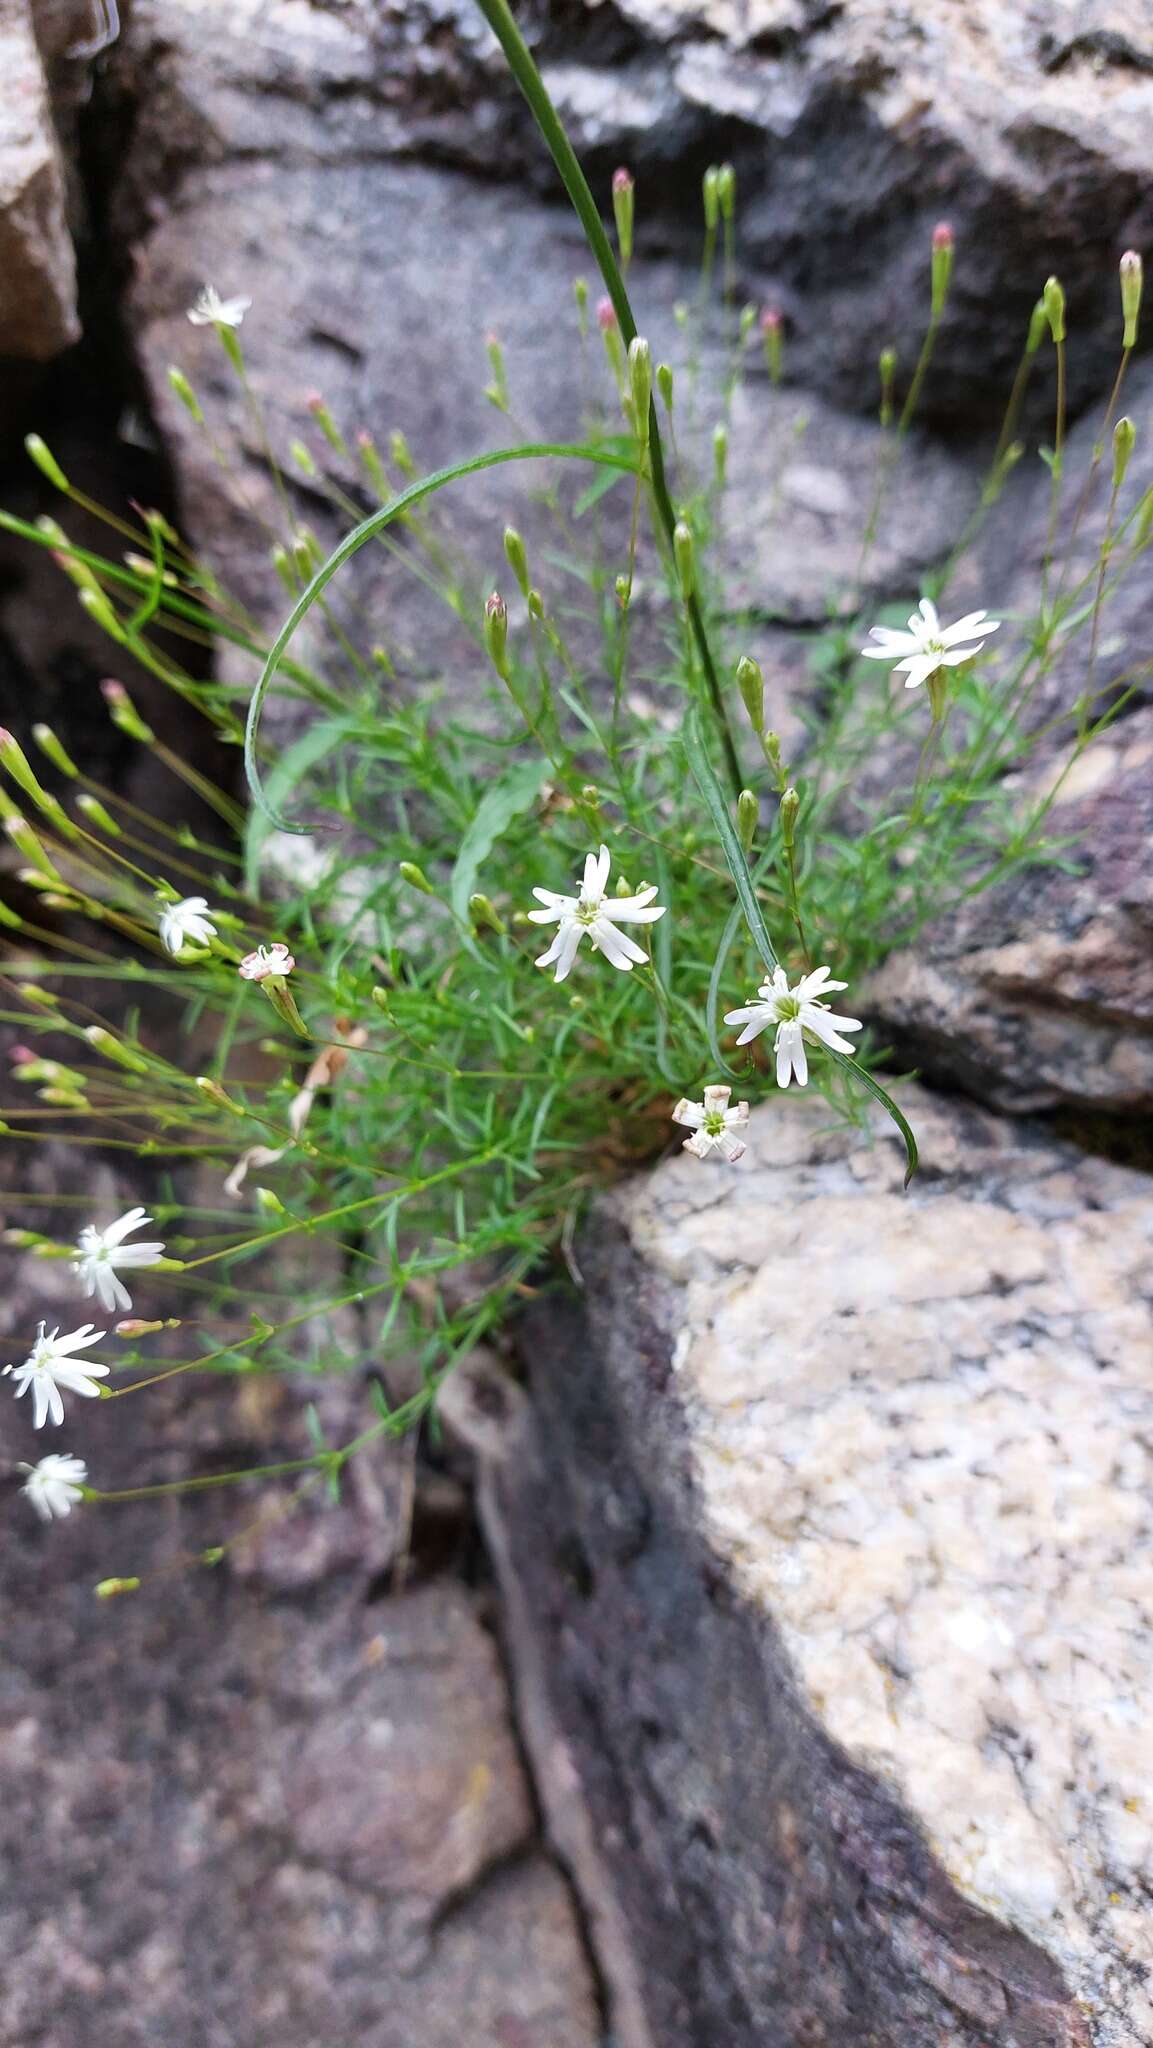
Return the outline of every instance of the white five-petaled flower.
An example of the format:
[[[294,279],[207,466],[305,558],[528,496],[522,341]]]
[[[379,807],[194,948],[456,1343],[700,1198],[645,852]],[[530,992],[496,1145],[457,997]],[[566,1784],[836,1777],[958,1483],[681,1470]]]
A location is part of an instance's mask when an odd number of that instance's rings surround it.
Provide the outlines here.
[[[223,300],[212,284],[205,284],[187,314],[188,321],[197,326],[215,325],[238,328],[252,304],[251,298],[243,295]]]
[[[733,1164],[743,1156],[747,1146],[734,1133],[749,1122],[749,1104],[744,1100],[730,1107],[731,1088],[726,1085],[714,1085],[704,1088],[702,1103],[694,1103],[682,1098],[672,1111],[673,1121],[691,1129],[692,1135],[684,1141],[683,1149],[704,1160],[714,1151]]]
[[[6,1366],[3,1373],[14,1377],[17,1398],[32,1388],[34,1409],[34,1426],[39,1429],[49,1418],[59,1426],[65,1417],[61,1388],[85,1397],[97,1397],[101,1391],[96,1381],[109,1373],[109,1367],[92,1361],[78,1361],[72,1354],[100,1341],[106,1333],[88,1323],[62,1337],[57,1329],[46,1335],[45,1325],[41,1322],[36,1342],[27,1359],[18,1367]]]
[[[243,979],[258,982],[273,976],[286,976],[295,967],[295,959],[285,944],[277,942],[267,947],[262,944],[243,958],[237,970]]]
[[[192,896],[173,903],[165,903],[160,912],[158,923],[161,940],[169,953],[177,956],[188,942],[202,946],[207,945],[218,930],[208,914],[207,899],[202,896]]]
[[[135,1207],[103,1229],[88,1224],[81,1231],[72,1268],[88,1296],[97,1295],[104,1310],[109,1313],[132,1309],[131,1296],[117,1275],[117,1269],[140,1269],[154,1266],[164,1255],[164,1242],[152,1241],[128,1245],[123,1240],[152,1219],[142,1207]]]
[[[852,1055],[856,1048],[839,1033],[861,1030],[862,1022],[833,1012],[822,998],[848,985],[829,978],[830,970],[824,966],[806,975],[790,990],[786,972],[779,964],[758,990],[758,1000],[725,1015],[726,1024],[743,1026],[736,1044],[744,1045],[768,1028],[775,1026],[776,1079],[782,1088],[794,1077],[802,1087],[808,1079],[805,1033],[839,1052]]]
[[[528,912],[529,920],[540,924],[557,923],[558,928],[546,952],[534,962],[539,968],[556,964],[555,981],[559,983],[569,975],[582,937],[588,935],[595,951],[600,951],[614,967],[627,971],[648,957],[630,936],[616,928],[621,924],[649,924],[664,916],[664,907],[653,904],[657,886],[650,886],[633,895],[605,900],[611,861],[609,850],[602,844],[598,854],[587,855],[578,896],[567,896],[536,887],[532,894],[546,907]]]
[[[893,662],[896,671],[905,675],[905,688],[914,688],[925,683],[939,668],[959,665],[977,655],[990,633],[998,630],[1001,622],[988,618],[984,610],[970,613],[951,625],[943,627],[935,606],[929,599],[923,598],[916,613],[910,616],[906,633],[879,626],[870,629],[870,638],[877,644],[865,646],[860,652],[866,657]]]
[[[47,1454],[35,1466],[21,1465],[28,1476],[21,1490],[44,1521],[66,1517],[74,1504],[83,1498],[83,1489],[87,1479],[87,1466],[83,1460],[69,1454]]]

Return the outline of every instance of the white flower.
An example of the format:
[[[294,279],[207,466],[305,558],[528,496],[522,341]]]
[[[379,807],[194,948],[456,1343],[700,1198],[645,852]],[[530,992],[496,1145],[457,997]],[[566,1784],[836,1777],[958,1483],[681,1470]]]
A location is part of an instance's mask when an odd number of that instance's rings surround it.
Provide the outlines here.
[[[32,1387],[34,1408],[34,1426],[39,1429],[49,1417],[57,1426],[63,1422],[64,1410],[60,1387],[85,1397],[96,1397],[101,1391],[95,1380],[108,1375],[109,1367],[92,1361],[77,1362],[71,1354],[100,1341],[106,1333],[87,1323],[62,1338],[56,1329],[46,1336],[45,1325],[41,1322],[35,1346],[26,1361],[18,1367],[5,1366],[4,1375],[13,1374],[18,1398]]]
[[[878,644],[864,647],[860,652],[866,657],[894,662],[896,671],[906,675],[905,688],[913,688],[926,682],[939,668],[958,665],[970,659],[979,652],[989,634],[999,629],[1000,621],[989,619],[983,609],[969,614],[950,626],[942,627],[936,608],[929,599],[921,599],[919,610],[908,619],[908,632],[902,632],[883,627],[870,628],[870,638]]]
[[[727,1025],[744,1025],[736,1043],[743,1046],[769,1027],[775,1026],[776,1078],[779,1086],[787,1086],[794,1075],[801,1087],[808,1081],[805,1033],[840,1052],[852,1055],[856,1048],[838,1033],[862,1029],[862,1021],[835,1014],[822,998],[848,985],[830,979],[827,966],[807,974],[790,990],[786,971],[778,965],[758,990],[759,1000],[725,1015]]]
[[[208,915],[207,899],[202,896],[193,896],[163,906],[158,919],[159,933],[164,946],[173,955],[179,954],[186,943],[191,942],[197,945],[207,945],[218,929]]]
[[[598,855],[587,855],[579,896],[565,896],[537,887],[532,894],[547,908],[528,912],[530,922],[559,924],[548,950],[534,962],[542,968],[556,963],[555,982],[562,982],[570,972],[582,937],[588,934],[594,950],[602,952],[614,967],[628,972],[636,962],[644,962],[648,956],[633,939],[616,928],[621,923],[648,924],[664,916],[664,907],[652,904],[657,891],[654,884],[634,895],[605,901],[612,856],[603,844]]]
[[[742,1157],[746,1149],[745,1144],[735,1136],[735,1130],[749,1121],[749,1104],[744,1100],[730,1108],[731,1088],[724,1084],[705,1087],[703,1103],[694,1103],[682,1098],[672,1111],[673,1121],[690,1128],[693,1135],[684,1141],[683,1149],[703,1160],[716,1150],[727,1162],[734,1163]]]
[[[164,1243],[155,1241],[127,1245],[123,1240],[151,1219],[142,1207],[135,1207],[104,1229],[89,1225],[81,1230],[72,1271],[81,1281],[85,1294],[98,1296],[102,1307],[108,1313],[131,1309],[132,1301],[127,1289],[117,1277],[117,1269],[139,1269],[154,1266],[164,1255]]]
[[[84,1461],[74,1456],[63,1454],[48,1454],[34,1466],[21,1465],[28,1476],[21,1490],[44,1521],[68,1516],[74,1503],[82,1499],[84,1486],[87,1479],[87,1467]]]
[[[245,314],[252,304],[251,298],[243,295],[223,300],[213,286],[207,283],[202,288],[192,307],[188,310],[187,317],[191,324],[198,326],[215,325],[236,328],[240,326]]]
[[[259,982],[271,976],[285,976],[295,967],[295,959],[285,944],[278,942],[268,947],[261,945],[244,957],[237,970],[244,979]]]

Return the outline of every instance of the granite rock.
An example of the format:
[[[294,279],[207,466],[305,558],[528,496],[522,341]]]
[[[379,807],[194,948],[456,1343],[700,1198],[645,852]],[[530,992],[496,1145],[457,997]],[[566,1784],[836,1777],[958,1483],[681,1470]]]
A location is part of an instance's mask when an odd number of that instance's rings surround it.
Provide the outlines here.
[[[79,338],[75,260],[68,218],[66,173],[55,127],[29,0],[0,0],[0,273],[5,281],[0,308],[0,355],[41,362],[54,356]]]
[[[1009,785],[1024,810],[1055,791],[1044,829],[1062,850],[1044,863],[1019,870],[926,927],[913,946],[894,953],[860,988],[861,1005],[897,1058],[1009,1111],[1065,1107],[1129,1115],[1153,1110],[1153,892],[1149,878],[1153,845],[1153,710],[1146,705],[1106,730],[1064,773],[1062,763],[1041,761]]]
[[[579,1254],[586,1287],[580,1306],[541,1310],[524,1333],[534,1416],[487,1465],[502,1554],[542,1633],[538,1654],[634,1942],[654,2037],[692,2048],[859,2041],[889,2048],[1140,2048],[1153,2028],[1146,1896],[1153,1830],[1146,1745],[1151,1593],[1149,1260],[1153,1191],[1143,1175],[1081,1155],[1039,1131],[907,1088],[901,1096],[922,1140],[923,1174],[902,1194],[900,1150],[886,1131],[853,1139],[817,1101],[776,1099],[753,1114],[748,1157],[729,1174],[680,1156],[605,1201]]]

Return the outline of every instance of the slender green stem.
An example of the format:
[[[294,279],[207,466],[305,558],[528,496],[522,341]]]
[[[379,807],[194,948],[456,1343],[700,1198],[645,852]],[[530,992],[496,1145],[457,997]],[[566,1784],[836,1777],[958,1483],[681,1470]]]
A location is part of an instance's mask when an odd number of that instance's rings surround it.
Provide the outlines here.
[[[637,326],[619,265],[583,171],[506,0],[476,0],[501,45],[512,72],[548,146],[604,280],[626,349],[637,336]],[[691,593],[684,602],[724,751],[734,799],[743,787],[740,763],[698,599]],[[667,484],[657,408],[653,397],[649,413],[649,443],[652,490],[661,523],[670,547],[677,519]]]

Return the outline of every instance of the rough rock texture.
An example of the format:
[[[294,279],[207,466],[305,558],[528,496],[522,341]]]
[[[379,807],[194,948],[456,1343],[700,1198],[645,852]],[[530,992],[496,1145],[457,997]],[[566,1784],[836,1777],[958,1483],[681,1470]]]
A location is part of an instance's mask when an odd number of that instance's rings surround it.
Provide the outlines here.
[[[683,2048],[859,2042],[891,2048],[1140,2048],[1152,2029],[1147,1885],[1152,1845],[1147,1727],[1153,1539],[1149,1502],[1151,1183],[1038,1135],[907,1088],[903,1096],[921,1138],[926,1167],[906,1197],[894,1142],[852,1143],[817,1101],[777,1101],[754,1115],[748,1159],[728,1175],[681,1156],[604,1204],[581,1254],[585,1311],[542,1311],[527,1334],[534,1416],[490,1467],[490,1499],[539,1627],[556,1707],[637,1947],[654,2036]]]
[[[1034,1109],[1069,1104],[1093,1110],[1149,1112],[1153,1103],[1153,712],[1148,706],[1120,721],[1087,749],[1059,787],[1046,823],[1049,834],[1073,842],[1060,862],[1019,872],[923,931],[914,947],[892,955],[861,990],[860,1001],[900,1060],[914,1063],[933,1078],[951,1080],[1002,1109]],[[1024,777],[1019,800],[1036,804],[1058,773],[1050,763]]]
[[[355,2044],[367,2048],[597,2048],[601,2026],[568,1885],[542,1850],[510,1720],[504,1677],[477,1597],[408,1554],[408,1590],[397,1590],[407,1543],[404,1509],[408,1447],[357,1461],[340,1509],[312,1490],[233,1488],[188,1499],[83,1509],[45,1530],[9,1487],[0,1611],[0,1853],[7,1877],[1,1907],[0,2039],[16,2048],[205,2048],[205,2043]],[[330,1440],[343,1441],[364,1415],[358,1386],[340,1378],[297,1390],[262,1380],[181,1382],[120,1403],[90,1403],[51,1447],[84,1452],[95,1483],[111,1488],[300,1454],[304,1400],[315,1393]],[[10,1338],[63,1308],[64,1272],[25,1267],[9,1286]],[[8,1393],[0,1417],[5,1466],[46,1449]],[[101,1603],[92,1588],[108,1574],[140,1574],[140,1592]],[[215,1569],[196,1562],[207,1544],[232,1546]]]
[[[0,356],[48,360],[77,339],[79,334],[74,253],[67,219],[66,179],[28,0],[0,0],[0,277]]]
[[[1030,307],[1050,269],[1059,268],[1069,290],[1075,330],[1074,403],[1101,388],[1112,368],[1118,337],[1114,262],[1125,246],[1148,244],[1153,221],[1145,171],[1147,126],[1153,106],[1153,39],[1139,0],[1009,6],[1004,0],[936,1],[913,10],[888,0],[845,8],[791,0],[581,0],[565,6],[539,3],[519,11],[551,88],[602,190],[619,160],[638,169],[646,238],[690,250],[697,237],[700,168],[724,154],[736,162],[742,191],[740,289],[786,307],[805,383],[871,408],[878,349],[896,339],[906,360],[914,355],[925,308],[928,234],[942,214],[954,219],[962,251],[953,305],[943,333],[929,401],[938,410],[996,407],[1001,375],[1012,372]],[[178,50],[184,119],[153,135],[157,204],[185,161],[227,152],[229,131],[242,125],[253,157],[274,153],[280,165],[421,156],[556,190],[555,176],[476,8],[464,0],[357,0],[339,10],[250,0],[202,34],[207,0],[181,0],[178,6],[137,5],[129,34],[141,50],[158,23],[160,65]]]

